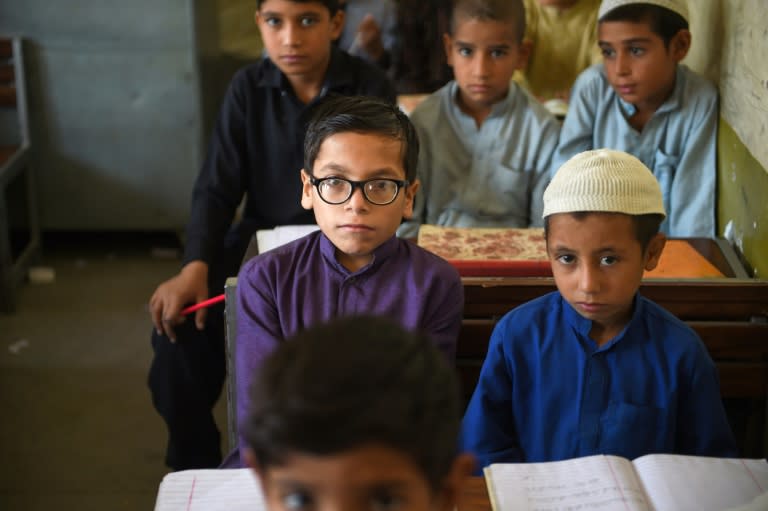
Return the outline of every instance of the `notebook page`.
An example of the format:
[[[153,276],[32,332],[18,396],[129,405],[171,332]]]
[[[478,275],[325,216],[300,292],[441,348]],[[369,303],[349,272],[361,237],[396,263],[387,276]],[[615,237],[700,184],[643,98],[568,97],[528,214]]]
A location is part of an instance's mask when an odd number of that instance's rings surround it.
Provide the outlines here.
[[[167,474],[161,482],[155,506],[155,511],[204,511],[267,511],[259,486],[251,470],[245,469],[206,469],[181,471]]]
[[[709,510],[718,511],[746,504],[768,490],[768,462],[761,460],[731,459],[673,455],[648,455],[633,460],[636,470],[646,489],[650,501],[656,511],[705,511]]]
[[[493,464],[484,470],[495,511],[575,511],[650,510],[645,496],[629,462],[619,457],[598,455],[556,462],[539,463]]]
[[[320,228],[316,225],[287,225],[275,227],[274,229],[260,230],[256,232],[259,253],[262,253],[300,238]]]

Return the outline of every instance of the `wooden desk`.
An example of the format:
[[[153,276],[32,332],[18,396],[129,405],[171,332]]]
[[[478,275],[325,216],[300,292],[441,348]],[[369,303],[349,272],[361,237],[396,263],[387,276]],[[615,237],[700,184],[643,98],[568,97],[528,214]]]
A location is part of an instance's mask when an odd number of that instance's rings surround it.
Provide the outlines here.
[[[486,483],[484,477],[480,476],[474,476],[469,478],[459,498],[457,509],[460,511],[492,511],[492,509]]]

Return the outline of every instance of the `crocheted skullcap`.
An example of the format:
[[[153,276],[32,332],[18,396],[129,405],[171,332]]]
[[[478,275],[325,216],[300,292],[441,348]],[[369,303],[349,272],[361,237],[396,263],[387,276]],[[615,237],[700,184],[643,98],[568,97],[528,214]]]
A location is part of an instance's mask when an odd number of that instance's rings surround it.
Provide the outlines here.
[[[632,4],[651,4],[666,8],[677,13],[690,23],[690,20],[686,0],[645,0],[641,1],[635,0],[603,0],[599,8],[598,15],[598,19],[602,19],[603,16],[609,12],[619,7]]]
[[[599,149],[579,153],[568,160],[559,168],[546,189],[543,196],[544,206],[543,217],[558,213],[589,212],[613,212],[634,215],[651,214],[656,213],[666,217],[661,190],[658,182],[649,169],[637,158],[625,152],[606,149]]]

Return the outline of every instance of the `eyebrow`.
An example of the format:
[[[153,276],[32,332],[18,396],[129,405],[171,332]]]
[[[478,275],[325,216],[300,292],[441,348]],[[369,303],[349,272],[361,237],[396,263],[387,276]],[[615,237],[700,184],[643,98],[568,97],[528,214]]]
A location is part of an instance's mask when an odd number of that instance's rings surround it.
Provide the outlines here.
[[[646,37],[641,38],[635,38],[627,39],[619,41],[619,44],[627,45],[628,44],[646,43],[650,43],[653,39]],[[612,45],[613,43],[602,40],[598,41],[598,45]]]
[[[386,178],[397,179],[401,179],[400,172],[396,169],[392,167],[383,167],[372,172],[367,179]],[[336,173],[346,176],[350,174],[349,170],[344,166],[334,163],[330,163],[319,168],[318,171],[327,171],[330,173]]]

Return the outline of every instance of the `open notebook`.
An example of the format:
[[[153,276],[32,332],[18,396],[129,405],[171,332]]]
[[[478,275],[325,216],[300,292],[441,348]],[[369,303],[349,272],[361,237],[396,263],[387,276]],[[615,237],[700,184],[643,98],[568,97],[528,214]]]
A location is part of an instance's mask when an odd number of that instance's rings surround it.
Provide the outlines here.
[[[484,470],[492,505],[494,511],[558,510],[687,511],[723,511],[752,503],[768,491],[768,462],[764,460],[715,458],[661,454],[643,456],[632,461],[616,456],[599,455],[547,463],[502,463],[489,465]]]
[[[243,468],[241,469],[210,469],[188,470],[170,473],[165,476],[160,484],[154,511],[267,511],[260,487],[251,469]]]

